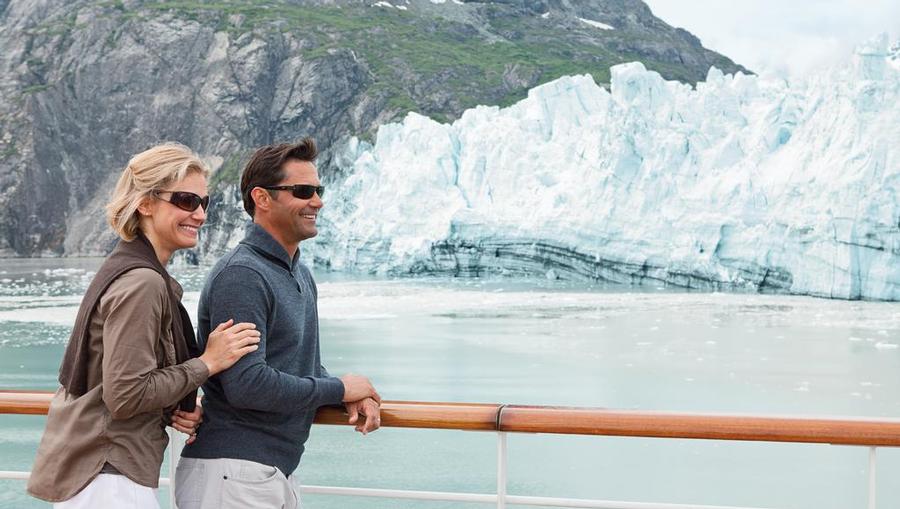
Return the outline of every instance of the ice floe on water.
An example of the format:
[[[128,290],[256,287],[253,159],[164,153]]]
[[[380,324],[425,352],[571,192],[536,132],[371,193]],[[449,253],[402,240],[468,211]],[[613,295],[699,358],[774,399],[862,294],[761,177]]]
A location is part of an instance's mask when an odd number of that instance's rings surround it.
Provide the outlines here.
[[[60,325],[56,323],[44,322],[10,321],[0,321],[0,348],[13,348],[56,345],[65,345],[71,333],[71,324]],[[10,373],[0,373],[0,377],[7,377]]]
[[[389,281],[319,283],[319,311],[321,319],[344,320],[360,317],[435,315],[473,318],[498,316],[528,318],[564,317],[570,319],[600,319],[655,310],[682,313],[688,321],[704,317],[711,324],[727,320],[739,320],[750,328],[774,324],[802,323],[819,327],[857,327],[885,336],[900,334],[900,313],[889,303],[832,301],[805,297],[711,293],[674,293],[579,291],[550,291],[492,288],[469,288],[455,284],[443,285],[439,282]],[[661,327],[653,324],[650,329]]]

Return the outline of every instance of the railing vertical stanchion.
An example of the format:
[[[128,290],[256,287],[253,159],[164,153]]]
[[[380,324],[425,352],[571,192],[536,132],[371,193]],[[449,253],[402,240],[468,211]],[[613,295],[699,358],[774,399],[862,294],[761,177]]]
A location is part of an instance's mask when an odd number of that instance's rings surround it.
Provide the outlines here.
[[[167,430],[169,437],[169,442],[167,447],[167,451],[169,462],[169,477],[170,481],[168,495],[170,509],[176,509],[176,505],[175,501],[174,492],[175,458],[175,444],[174,446],[175,438],[175,434],[170,426]]]
[[[182,434],[176,431],[172,428],[168,428],[170,438],[168,447],[169,461],[169,504],[171,509],[177,509],[175,494],[175,484],[176,468],[185,440]]]
[[[868,509],[876,509],[876,447],[869,447],[869,464],[868,475],[869,473],[868,482]]]
[[[497,483],[497,509],[505,509],[506,505],[507,487],[507,432],[498,432]]]

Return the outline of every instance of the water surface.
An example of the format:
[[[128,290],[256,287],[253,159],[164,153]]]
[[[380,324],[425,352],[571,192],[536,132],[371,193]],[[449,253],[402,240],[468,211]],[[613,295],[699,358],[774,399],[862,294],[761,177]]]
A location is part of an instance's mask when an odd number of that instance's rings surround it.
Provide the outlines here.
[[[473,280],[369,280],[318,273],[323,361],[333,375],[352,371],[370,376],[385,399],[583,406],[630,409],[740,413],[895,417],[900,415],[900,308],[896,304],[835,301],[800,297],[697,293],[594,287],[547,281]],[[539,435],[510,435],[510,494],[786,508],[842,509],[865,506],[867,449],[834,446]],[[387,429],[363,438],[348,428],[317,426],[297,475],[307,484],[492,493],[496,489],[494,433]],[[0,262],[0,388],[51,390],[80,298],[100,260],[4,260]],[[29,470],[44,423],[44,417],[0,415],[0,470]],[[306,495],[305,508],[334,509],[359,504],[372,508],[475,507],[479,504],[360,499]],[[879,508],[900,505],[900,491],[892,481],[900,472],[900,453],[879,450]],[[0,508],[48,507],[24,495],[24,481],[0,481]],[[183,267],[172,270],[186,288],[185,303],[194,312],[206,269]]]

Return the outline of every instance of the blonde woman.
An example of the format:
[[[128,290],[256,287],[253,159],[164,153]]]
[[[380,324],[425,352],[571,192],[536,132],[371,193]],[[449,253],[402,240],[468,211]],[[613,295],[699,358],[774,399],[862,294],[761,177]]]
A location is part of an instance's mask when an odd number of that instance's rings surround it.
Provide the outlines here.
[[[194,408],[197,388],[210,376],[226,369],[242,357],[258,348],[259,336],[254,324],[226,322],[215,328],[202,355],[192,355],[191,349],[196,347],[192,324],[180,301],[183,289],[164,269],[175,251],[196,246],[200,226],[206,220],[208,169],[195,153],[181,144],[162,144],[134,156],[120,177],[107,210],[107,219],[121,240],[97,272],[82,301],[60,371],[60,386],[51,403],[47,423],[28,484],[29,493],[61,509],[90,508],[158,509],[156,490],[163,456],[168,440],[165,428],[167,423],[195,439],[202,412]]]

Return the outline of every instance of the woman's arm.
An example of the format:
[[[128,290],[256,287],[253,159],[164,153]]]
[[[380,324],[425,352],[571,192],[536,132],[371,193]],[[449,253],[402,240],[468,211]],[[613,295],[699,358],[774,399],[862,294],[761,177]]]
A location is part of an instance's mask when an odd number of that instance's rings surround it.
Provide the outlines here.
[[[200,386],[210,376],[207,367],[198,357],[180,364],[163,368],[157,368],[157,348],[161,347],[160,336],[168,333],[169,324],[161,324],[168,295],[165,280],[152,269],[139,268],[126,272],[110,285],[99,302],[98,310],[104,318],[102,371],[103,399],[113,419],[126,419],[140,413],[162,409],[174,405],[190,392]]]

